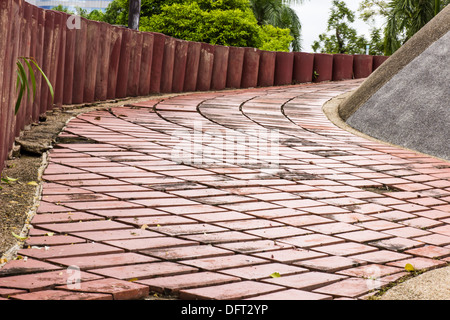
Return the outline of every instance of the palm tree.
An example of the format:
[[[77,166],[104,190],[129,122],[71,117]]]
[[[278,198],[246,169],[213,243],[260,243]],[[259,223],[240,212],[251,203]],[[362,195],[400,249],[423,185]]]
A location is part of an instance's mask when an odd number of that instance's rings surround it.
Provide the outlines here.
[[[395,52],[399,47],[409,39],[436,15],[447,5],[450,3],[450,0],[391,0],[388,4],[388,8],[387,21],[385,31],[385,54],[390,55]]]
[[[250,0],[251,7],[259,25],[263,25],[270,24],[276,27],[285,28],[289,29],[291,35],[294,39],[292,43],[292,51],[301,51],[301,24],[296,12],[288,5],[293,4],[300,4],[304,2],[304,0]]]

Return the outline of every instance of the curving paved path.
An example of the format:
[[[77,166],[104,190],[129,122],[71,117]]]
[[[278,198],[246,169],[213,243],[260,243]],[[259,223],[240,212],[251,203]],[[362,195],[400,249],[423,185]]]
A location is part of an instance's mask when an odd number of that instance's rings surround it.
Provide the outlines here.
[[[321,299],[366,298],[370,292],[404,276],[407,262],[419,270],[447,265],[450,255],[450,164],[410,151],[363,139],[335,127],[322,113],[321,107],[330,98],[359,87],[361,79],[341,82],[270,88],[191,94],[84,114],[71,121],[50,154],[40,206],[32,222],[33,227],[18,260],[10,261],[0,271],[0,296],[15,299],[139,299],[155,292],[175,295],[182,299]]]

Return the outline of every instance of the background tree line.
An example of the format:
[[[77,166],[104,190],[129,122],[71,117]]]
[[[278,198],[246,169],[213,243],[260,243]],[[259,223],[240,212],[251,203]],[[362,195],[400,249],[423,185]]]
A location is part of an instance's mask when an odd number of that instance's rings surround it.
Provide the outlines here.
[[[140,24],[139,30],[146,31],[160,32],[179,39],[231,46],[252,47],[272,51],[301,51],[301,23],[297,15],[290,5],[303,3],[303,0],[141,0]],[[368,53],[374,55],[391,55],[421,28],[450,3],[450,0],[362,0],[358,9],[359,17],[372,27],[368,40],[352,26],[357,14],[349,9],[343,0],[332,0],[332,7],[329,13],[327,29],[312,46],[313,52],[332,53],[365,54],[368,47]],[[113,0],[104,12],[96,10],[90,12],[77,8],[76,14],[91,19],[117,25],[128,25],[128,16],[129,0]],[[375,27],[375,19],[381,19],[384,24],[380,27]],[[54,10],[67,11],[63,6],[57,6]]]

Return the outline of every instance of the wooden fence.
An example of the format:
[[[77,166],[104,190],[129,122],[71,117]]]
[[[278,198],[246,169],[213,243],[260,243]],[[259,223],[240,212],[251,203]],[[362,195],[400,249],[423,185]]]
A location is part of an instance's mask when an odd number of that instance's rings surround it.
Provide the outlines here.
[[[282,85],[319,81],[341,80],[366,77],[388,57],[381,56],[317,54],[298,52],[271,52],[250,48],[230,47],[180,40],[159,33],[139,32],[54,11],[41,9],[22,0],[0,0],[0,172],[4,165],[15,139],[26,125],[37,121],[46,111],[69,104],[87,103],[131,96],[144,96],[156,93],[171,93]],[[34,57],[54,86],[54,102],[40,74],[36,72],[37,93],[35,101],[23,100],[19,113],[14,115],[14,105],[17,97],[16,86],[16,62],[19,57]]]

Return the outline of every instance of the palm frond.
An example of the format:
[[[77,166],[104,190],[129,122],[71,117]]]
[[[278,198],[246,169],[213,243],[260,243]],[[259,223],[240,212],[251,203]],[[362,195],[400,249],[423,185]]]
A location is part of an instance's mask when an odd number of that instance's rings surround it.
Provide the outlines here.
[[[46,82],[50,92],[52,99],[52,105],[54,98],[54,92],[53,87],[45,74],[42,70],[37,63],[34,58],[26,57],[19,57],[16,62],[17,67],[16,74],[17,72],[16,89],[18,93],[17,99],[15,105],[15,114],[17,115],[21,105],[25,92],[26,90],[28,100],[30,100],[30,81],[31,83],[32,97],[32,101],[34,101],[36,94],[36,79],[32,64],[36,67]],[[26,70],[22,62],[23,61],[27,67],[29,76],[28,78]]]

